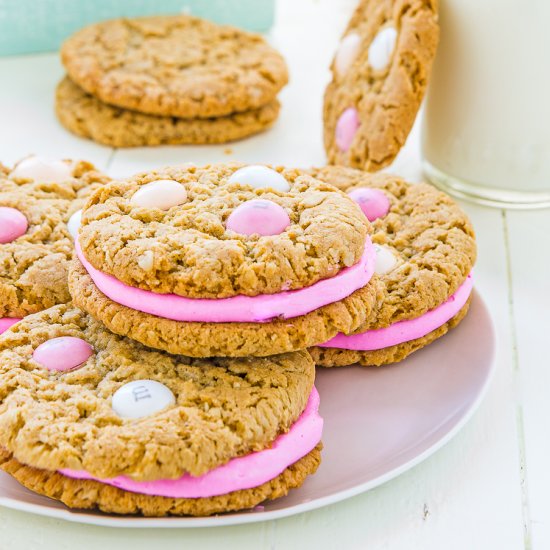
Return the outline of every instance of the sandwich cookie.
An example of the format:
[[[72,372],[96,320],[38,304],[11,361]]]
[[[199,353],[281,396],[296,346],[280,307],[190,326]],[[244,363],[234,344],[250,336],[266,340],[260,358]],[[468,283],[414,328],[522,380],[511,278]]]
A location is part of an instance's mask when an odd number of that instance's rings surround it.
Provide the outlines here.
[[[195,359],[155,351],[108,331],[98,321],[67,303],[27,317],[6,332],[0,342],[0,467],[29,489],[79,509],[97,509],[109,513],[155,516],[178,515],[206,515],[253,507],[263,501],[283,496],[291,489],[299,486],[319,465],[323,422],[318,413],[319,397],[313,385],[315,373],[314,363],[306,350],[267,358]]]
[[[98,172],[90,163],[46,159],[32,156],[22,160],[10,170],[6,169],[0,175],[0,263],[2,267],[0,278],[0,333],[24,316],[70,300],[67,283],[68,263],[73,258],[74,242],[70,232],[71,220],[84,203],[87,196],[109,178]]]
[[[321,345],[309,348],[316,363],[324,367],[343,366],[357,363],[367,366],[398,362],[443,335],[461,321],[468,311],[473,283],[471,273],[477,255],[473,228],[465,213],[447,195],[426,184],[410,184],[398,177],[385,174],[371,175],[367,173],[342,167],[326,167],[311,171],[316,178],[330,183],[345,191],[358,203],[373,227],[372,240],[376,250],[376,274],[382,286],[382,296],[368,320],[352,335],[340,334]]]
[[[83,214],[77,246],[78,259],[71,266],[70,287],[75,304],[105,324],[112,331],[158,349],[196,357],[219,356],[264,356],[296,350],[330,339],[339,332],[349,334],[366,322],[378,297],[378,284],[369,284],[374,271],[375,252],[369,237],[369,223],[355,202],[339,190],[298,170],[250,165],[220,164],[201,167],[173,167],[115,182],[97,191],[90,199]]]
[[[432,0],[361,0],[347,27],[331,65],[332,79],[325,92],[324,105],[324,142],[329,164],[343,165],[374,172],[389,164],[393,160],[404,143],[411,129],[425,92],[437,46],[439,33],[436,2]]]

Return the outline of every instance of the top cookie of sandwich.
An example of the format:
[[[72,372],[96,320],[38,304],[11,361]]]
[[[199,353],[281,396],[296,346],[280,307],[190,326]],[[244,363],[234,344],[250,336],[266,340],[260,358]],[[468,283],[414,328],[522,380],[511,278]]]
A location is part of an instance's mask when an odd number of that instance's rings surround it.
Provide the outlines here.
[[[395,157],[404,143],[412,127],[425,92],[439,37],[436,0],[361,0],[342,38],[331,66],[332,80],[325,91],[324,110],[324,141],[329,163],[376,171],[389,164]]]
[[[84,162],[61,161],[45,162],[35,157],[29,157],[16,165],[12,171],[0,174],[0,263],[2,270],[0,277],[0,317],[20,317],[69,300],[67,281],[67,270],[74,251],[73,239],[69,231],[68,223],[71,216],[81,208],[92,191],[108,180],[106,176],[98,172],[91,164]]]
[[[397,176],[386,174],[372,174],[349,168],[329,166],[311,170],[314,176],[343,190],[361,205],[372,224],[372,241],[377,251],[377,262],[376,271],[383,289],[383,297],[373,314],[357,332],[385,327],[400,321],[418,317],[440,305],[453,295],[471,272],[476,258],[476,246],[473,228],[466,214],[449,196],[428,184],[411,184]]]
[[[162,170],[139,174],[131,178],[106,185],[91,196],[83,213],[79,242],[84,256],[93,267],[131,286],[160,293],[171,293],[192,298],[223,298],[239,295],[254,296],[304,288],[320,280],[334,276],[342,269],[356,264],[363,256],[369,225],[357,204],[339,190],[299,170],[245,165],[232,163],[192,167],[169,167]]]
[[[228,26],[222,26],[194,17],[179,15],[109,20],[83,28],[66,41],[61,50],[62,60],[72,80],[85,90],[107,103],[145,113],[188,118],[217,117],[258,108],[272,101],[288,80],[286,64],[281,55],[267,44],[261,36]]]

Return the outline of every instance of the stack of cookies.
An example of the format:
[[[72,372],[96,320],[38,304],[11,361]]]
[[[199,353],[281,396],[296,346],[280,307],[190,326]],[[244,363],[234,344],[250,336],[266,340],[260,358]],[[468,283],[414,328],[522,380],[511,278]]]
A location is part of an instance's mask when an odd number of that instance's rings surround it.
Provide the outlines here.
[[[20,320],[0,337],[0,467],[27,487],[76,508],[95,508],[106,512],[153,515],[205,515],[253,507],[268,498],[276,498],[301,485],[320,463],[322,420],[318,415],[319,397],[314,387],[315,363],[305,348],[360,329],[372,315],[382,289],[375,276],[375,252],[369,236],[372,228],[358,205],[342,191],[301,170],[228,164],[199,167],[174,167],[104,184],[91,195],[82,213],[68,282],[73,302],[55,306]]]
[[[198,144],[221,143],[244,138],[269,128],[277,118],[280,106],[276,96],[289,79],[285,60],[261,36],[228,26],[222,26],[191,16],[180,15],[109,20],[83,28],[65,42],[60,53],[68,75],[57,87],[56,112],[61,123],[73,133],[112,147],[151,146],[165,144]]]

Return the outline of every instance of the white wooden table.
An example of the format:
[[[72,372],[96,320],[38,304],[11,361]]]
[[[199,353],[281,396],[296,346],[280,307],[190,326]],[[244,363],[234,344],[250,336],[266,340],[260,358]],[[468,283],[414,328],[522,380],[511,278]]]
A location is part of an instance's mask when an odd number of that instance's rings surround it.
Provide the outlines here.
[[[550,549],[550,361],[548,347],[550,340],[550,211],[507,212],[463,204],[473,221],[478,235],[479,257],[476,269],[476,286],[490,307],[498,334],[497,372],[484,403],[464,430],[441,451],[403,476],[375,490],[333,506],[278,521],[243,526],[205,530],[121,530],[77,525],[0,508],[0,550],[128,548],[135,550],[155,548],[254,549],[331,548],[453,550]],[[325,162],[321,141],[321,104],[328,66],[340,34],[353,7],[353,0],[280,0],[277,23],[269,39],[285,54],[291,69],[291,83],[284,91],[282,116],[274,129],[262,136],[227,146],[199,147],[172,147],[130,150],[112,150],[71,136],[58,125],[53,114],[53,90],[63,71],[55,54],[0,59],[0,160],[8,164],[29,153],[87,159],[117,177],[145,168],[178,162],[228,159],[305,166]],[[421,178],[417,128],[391,169],[415,181]]]

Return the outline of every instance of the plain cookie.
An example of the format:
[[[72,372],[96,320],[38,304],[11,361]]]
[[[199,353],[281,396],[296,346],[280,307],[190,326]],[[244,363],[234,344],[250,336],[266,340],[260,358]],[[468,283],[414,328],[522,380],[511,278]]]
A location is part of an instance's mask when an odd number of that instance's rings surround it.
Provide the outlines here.
[[[56,99],[56,111],[58,118],[65,128],[77,135],[111,147],[123,148],[130,147],[187,144],[215,144],[239,140],[270,128],[277,119],[280,106],[277,99],[255,110],[245,111],[215,118],[189,119],[173,117],[149,115],[112,106],[83,91],[67,77],[57,86]]]
[[[257,109],[271,103],[288,80],[286,63],[280,54],[266,43],[262,36],[227,26],[221,26],[192,16],[178,15],[104,21],[81,29],[64,43],[61,50],[62,61],[71,79],[84,90],[106,103],[148,114],[189,118],[207,118],[224,116],[232,113]]]

